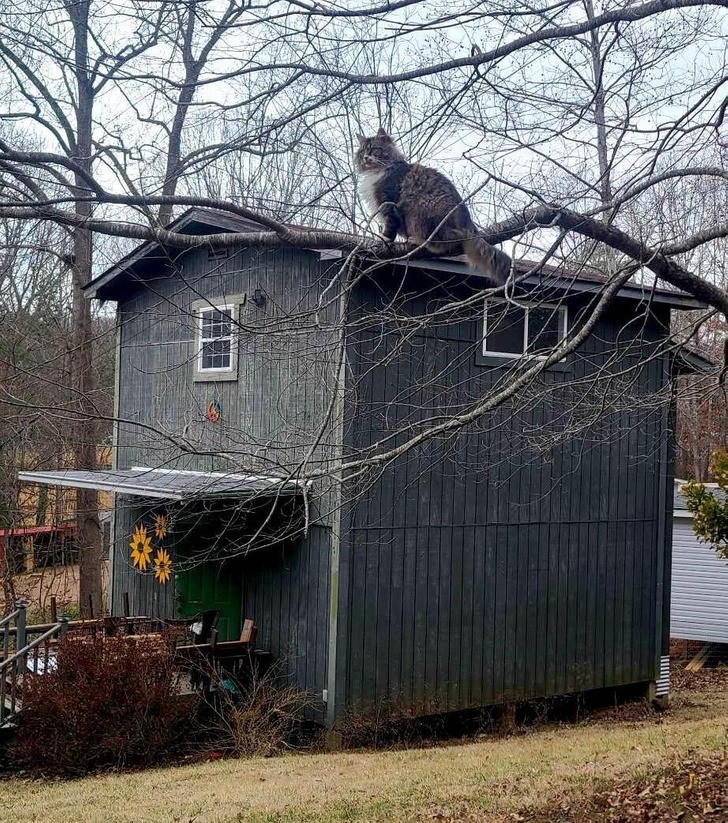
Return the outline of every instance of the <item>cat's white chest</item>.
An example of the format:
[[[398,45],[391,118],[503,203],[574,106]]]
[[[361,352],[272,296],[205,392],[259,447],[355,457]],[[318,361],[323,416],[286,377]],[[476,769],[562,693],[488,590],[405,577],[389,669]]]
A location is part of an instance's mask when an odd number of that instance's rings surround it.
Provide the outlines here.
[[[361,197],[372,215],[377,212],[379,205],[376,194],[376,189],[377,185],[385,174],[387,170],[372,170],[362,171],[358,173],[358,190]]]

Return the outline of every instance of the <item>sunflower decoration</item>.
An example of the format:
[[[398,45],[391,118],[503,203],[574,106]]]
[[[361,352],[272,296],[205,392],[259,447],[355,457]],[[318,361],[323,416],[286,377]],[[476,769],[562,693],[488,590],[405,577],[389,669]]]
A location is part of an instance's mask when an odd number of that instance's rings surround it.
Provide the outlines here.
[[[160,513],[154,515],[154,524],[153,526],[154,534],[159,541],[165,538],[169,529],[169,523],[167,514]]]
[[[147,534],[147,529],[145,525],[138,523],[135,527],[130,544],[131,550],[131,557],[133,566],[144,572],[150,563],[152,551],[151,540],[151,536]]]
[[[160,584],[164,585],[170,580],[172,568],[171,558],[168,552],[164,549],[158,548],[154,560],[154,574],[155,578]]]

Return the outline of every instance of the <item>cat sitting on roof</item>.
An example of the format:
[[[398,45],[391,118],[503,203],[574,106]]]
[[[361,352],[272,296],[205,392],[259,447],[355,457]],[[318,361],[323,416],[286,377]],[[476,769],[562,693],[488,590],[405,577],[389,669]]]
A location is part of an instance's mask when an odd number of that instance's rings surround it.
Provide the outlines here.
[[[508,255],[488,243],[475,226],[468,209],[453,183],[439,171],[407,160],[384,129],[380,128],[375,136],[367,138],[357,134],[359,145],[355,158],[360,194],[367,205],[381,222],[383,238],[391,242],[399,235],[414,244],[424,247],[436,255],[465,254],[471,266],[498,284],[505,283],[511,267],[511,260]]]

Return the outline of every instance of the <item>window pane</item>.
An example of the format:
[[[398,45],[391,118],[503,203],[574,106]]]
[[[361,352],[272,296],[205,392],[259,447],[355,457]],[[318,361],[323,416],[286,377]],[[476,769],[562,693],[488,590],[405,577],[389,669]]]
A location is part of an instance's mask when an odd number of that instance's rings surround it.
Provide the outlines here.
[[[202,339],[208,339],[229,336],[232,328],[231,315],[227,312],[223,312],[216,309],[203,310],[201,314]]]
[[[531,306],[528,313],[528,349],[529,353],[548,350],[556,346],[561,340],[563,336],[562,320],[562,312],[558,308],[543,306]]]
[[[208,310],[201,312],[201,321],[202,337],[209,337],[212,335],[210,333],[212,321],[212,310]]]
[[[485,351],[490,353],[523,354],[525,315],[525,309],[503,303],[487,303],[486,308],[486,330]]]
[[[231,348],[229,339],[203,342],[202,349],[201,367],[203,370],[208,369],[220,369],[229,368],[231,364]]]

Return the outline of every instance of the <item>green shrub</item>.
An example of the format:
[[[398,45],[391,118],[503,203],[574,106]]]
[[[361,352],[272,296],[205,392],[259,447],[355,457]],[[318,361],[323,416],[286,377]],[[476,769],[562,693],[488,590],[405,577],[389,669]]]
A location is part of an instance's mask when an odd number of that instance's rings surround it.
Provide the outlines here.
[[[728,452],[717,451],[712,455],[710,467],[720,489],[726,493],[723,500],[706,488],[703,484],[691,479],[680,488],[688,509],[693,515],[693,529],[700,539],[711,544],[720,557],[728,560]]]

